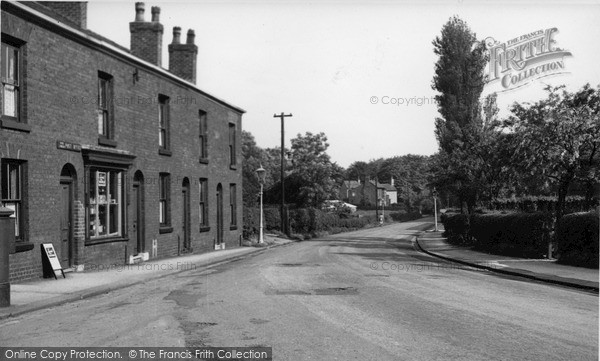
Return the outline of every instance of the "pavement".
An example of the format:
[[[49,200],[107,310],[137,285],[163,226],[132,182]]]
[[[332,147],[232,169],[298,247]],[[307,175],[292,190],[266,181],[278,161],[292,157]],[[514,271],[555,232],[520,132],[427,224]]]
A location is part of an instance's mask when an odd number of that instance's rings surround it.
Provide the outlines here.
[[[270,248],[287,244],[295,241],[265,234],[265,242],[269,245],[264,247],[243,247],[214,251],[206,253],[186,255],[148,261],[131,265],[120,265],[81,272],[71,272],[65,273],[66,278],[59,276],[58,279],[50,278],[45,279],[41,278],[20,283],[11,283],[10,288],[11,305],[7,307],[0,307],[0,320],[30,312],[102,294],[187,271],[213,267],[224,263],[241,259],[249,255],[263,252]]]
[[[534,280],[599,292],[599,269],[594,269],[559,264],[553,259],[527,259],[496,255],[474,251],[467,247],[460,247],[449,244],[442,235],[443,231],[429,231],[418,236],[416,240],[418,246],[423,252],[439,258],[498,273],[528,278]]]

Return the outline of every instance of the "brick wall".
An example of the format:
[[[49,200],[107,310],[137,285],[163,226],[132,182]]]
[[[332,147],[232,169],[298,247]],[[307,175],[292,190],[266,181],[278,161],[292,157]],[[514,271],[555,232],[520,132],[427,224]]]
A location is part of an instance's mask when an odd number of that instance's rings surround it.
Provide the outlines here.
[[[75,265],[122,264],[128,255],[135,253],[136,243],[134,239],[131,219],[134,205],[130,204],[133,174],[139,170],[144,176],[146,250],[150,252],[153,238],[158,240],[158,257],[176,256],[182,238],[182,183],[186,176],[190,184],[191,245],[195,253],[210,250],[216,237],[216,190],[219,183],[223,186],[224,236],[227,248],[238,247],[242,221],[241,190],[241,154],[237,158],[237,169],[229,169],[228,132],[229,123],[236,124],[238,154],[241,150],[241,112],[213,100],[196,90],[179,84],[143,66],[126,62],[107,52],[95,50],[42,25],[27,23],[3,4],[2,19],[2,32],[26,41],[27,64],[37,64],[27,67],[27,121],[31,128],[29,133],[4,129],[0,130],[0,157],[17,158],[27,161],[26,189],[28,193],[26,205],[28,241],[34,245],[33,249],[10,256],[11,281],[41,277],[40,243],[52,242],[60,253],[60,173],[65,165],[70,164],[76,174],[74,201],[74,261]],[[113,77],[116,151],[124,151],[136,155],[126,173],[125,218],[126,224],[125,241],[92,244],[84,239],[85,171],[82,153],[57,149],[57,140],[98,147],[96,96],[99,70]],[[160,234],[158,218],[158,177],[161,172],[171,173],[171,218],[172,232]],[[170,96],[171,156],[158,155],[158,93]],[[198,178],[208,178],[209,230],[200,233]],[[208,164],[199,162],[199,109],[208,113]],[[238,229],[229,229],[229,183],[238,184]],[[134,81],[135,71],[139,77]]]

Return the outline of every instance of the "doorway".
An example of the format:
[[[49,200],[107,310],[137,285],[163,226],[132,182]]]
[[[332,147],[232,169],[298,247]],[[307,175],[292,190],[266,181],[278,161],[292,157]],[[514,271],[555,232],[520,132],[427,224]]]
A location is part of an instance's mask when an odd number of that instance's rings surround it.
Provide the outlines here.
[[[146,245],[145,244],[145,235],[144,198],[144,178],[142,172],[138,170],[135,172],[133,182],[133,196],[132,203],[133,207],[132,222],[132,226],[133,232],[132,237],[136,242],[136,255],[145,252]]]
[[[190,230],[190,186],[189,178],[185,177],[182,184],[182,221],[183,243],[183,252],[192,252]]]
[[[74,265],[73,234],[73,205],[74,197],[75,171],[74,167],[69,163],[62,168],[60,178],[60,245],[60,260],[62,268],[70,268]]]

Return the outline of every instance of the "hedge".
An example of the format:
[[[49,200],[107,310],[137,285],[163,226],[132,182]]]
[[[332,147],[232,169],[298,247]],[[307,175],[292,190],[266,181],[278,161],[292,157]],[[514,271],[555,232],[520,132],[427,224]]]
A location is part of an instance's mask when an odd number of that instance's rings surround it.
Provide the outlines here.
[[[599,258],[599,221],[600,215],[596,212],[583,212],[564,215],[557,224],[556,234],[558,258],[558,262],[564,264],[597,268],[599,267],[598,256]]]
[[[400,211],[396,212],[390,212],[389,215],[393,221],[404,222],[413,220],[418,219],[420,219],[422,216],[420,212],[413,212]]]
[[[479,214],[474,214],[470,217],[469,228],[469,233],[472,238],[473,248],[479,250],[491,253],[530,258],[540,258],[546,255],[548,250],[548,243],[550,242],[552,221],[552,213],[537,212],[535,213]]]
[[[443,213],[440,218],[444,226],[444,232],[443,236],[446,237],[449,243],[457,245],[467,245],[471,244],[471,238],[469,232],[470,223],[469,216],[465,214],[453,214]]]
[[[557,197],[545,196],[525,196],[527,197],[513,198],[502,198],[493,200],[489,206],[489,209],[494,210],[533,212],[539,211],[542,212],[555,212],[557,201]],[[590,206],[584,197],[578,196],[567,196],[564,205],[565,208],[564,213],[584,212],[589,210]],[[593,201],[592,207],[597,205],[598,200],[597,199]]]
[[[467,215],[463,214],[443,214],[441,218],[445,230],[444,235],[451,244],[466,246],[471,246],[475,249],[491,253],[522,257],[539,258],[546,254],[552,225],[552,214],[544,212],[534,212],[536,213],[478,214]]]
[[[336,213],[325,212],[321,210],[313,208],[301,208],[289,210],[290,225],[292,233],[311,235],[324,232],[337,233],[362,228],[371,223],[377,223],[376,216],[348,217],[345,215],[342,217]],[[259,232],[260,213],[258,208],[244,207],[244,217],[243,236],[246,240]],[[264,208],[264,216],[263,225],[265,230],[280,230],[280,213],[279,208],[270,208]]]

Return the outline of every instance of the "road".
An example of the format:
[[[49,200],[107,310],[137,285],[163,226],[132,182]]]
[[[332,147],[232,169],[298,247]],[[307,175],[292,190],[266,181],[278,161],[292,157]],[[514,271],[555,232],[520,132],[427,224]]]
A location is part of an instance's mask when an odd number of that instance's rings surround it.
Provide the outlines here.
[[[7,346],[271,346],[276,360],[598,360],[598,296],[592,293],[502,276],[441,261],[416,251],[411,240],[424,223],[410,222],[363,230],[274,248],[254,256],[208,269],[196,269],[88,299],[2,321],[0,325],[0,343]]]

